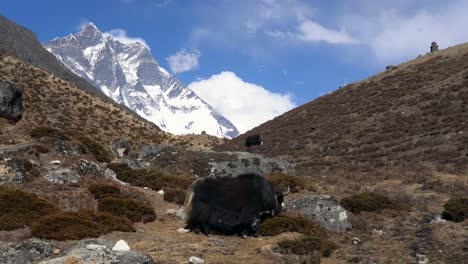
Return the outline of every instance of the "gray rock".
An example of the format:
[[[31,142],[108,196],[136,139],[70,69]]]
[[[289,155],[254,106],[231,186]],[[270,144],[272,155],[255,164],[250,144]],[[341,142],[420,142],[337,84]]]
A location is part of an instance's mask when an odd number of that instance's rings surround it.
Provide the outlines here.
[[[64,184],[75,184],[80,183],[81,179],[81,177],[70,169],[58,169],[60,170],[55,170],[48,173],[45,177],[48,181],[55,183]]]
[[[23,182],[24,181],[25,173],[25,160],[19,159],[13,158],[15,159],[6,158],[0,161],[0,185],[7,184],[19,184]]]
[[[80,241],[73,249],[64,256],[47,260],[39,263],[42,264],[57,264],[68,263],[67,260],[73,259],[80,263],[107,264],[125,264],[129,263],[134,264],[153,264],[154,262],[150,256],[143,253],[132,251],[112,251],[111,248],[113,243],[109,241],[89,239]]]
[[[278,158],[265,158],[263,155],[245,152],[221,152],[230,155],[231,160],[227,161],[216,161],[216,160],[208,162],[210,169],[210,175],[223,176],[233,176],[246,173],[268,174],[273,173],[284,173],[289,175],[293,175],[295,174],[293,166],[288,161]]]
[[[23,114],[22,97],[22,92],[17,86],[17,85],[11,82],[3,80],[0,80],[0,117],[16,122],[17,122],[21,119]]]
[[[112,145],[112,152],[114,156],[114,157],[121,158],[128,156],[129,154],[132,150],[132,143],[130,139],[124,138],[122,138],[118,140]]]
[[[77,143],[55,138],[51,138],[48,140],[53,141],[54,149],[59,153],[67,155],[82,155],[87,153],[87,151],[86,147]]]
[[[285,209],[288,210],[297,210],[302,216],[318,223],[327,229],[339,232],[344,232],[352,229],[352,225],[350,219],[349,220],[350,213],[341,206],[335,198],[327,195],[305,195],[287,203]]]
[[[36,239],[28,239],[30,240],[23,241],[6,248],[0,250],[0,263],[5,264],[19,264],[17,263],[26,264],[33,263],[40,260],[44,259],[52,255],[54,250],[55,246],[54,244]]]
[[[192,256],[189,259],[189,263],[194,264],[203,264],[205,263],[204,259],[198,257]]]
[[[172,146],[161,144],[153,144],[151,145],[147,145],[143,146],[139,152],[138,157],[139,160],[148,161],[148,162],[158,156],[161,152],[174,149]]]
[[[89,177],[95,179],[101,178],[103,175],[103,173],[100,168],[96,163],[87,160],[81,159],[80,160],[76,162],[75,167],[78,172],[82,175],[88,176]]]

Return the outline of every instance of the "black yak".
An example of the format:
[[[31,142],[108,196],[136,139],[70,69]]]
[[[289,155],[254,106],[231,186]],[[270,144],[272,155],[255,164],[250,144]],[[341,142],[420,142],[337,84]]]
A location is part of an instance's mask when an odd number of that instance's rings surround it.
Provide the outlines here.
[[[274,189],[270,183],[261,175],[253,174],[242,174],[235,177],[210,176],[197,179],[187,190],[184,208],[184,218],[186,222],[186,229],[199,231],[207,235],[211,233],[232,234],[239,234],[244,237],[252,234],[258,236],[260,222],[265,218],[280,213],[282,209],[283,197],[289,193],[289,187],[285,193]]]
[[[245,146],[248,148],[253,145],[263,145],[263,142],[260,135],[258,134],[253,134],[255,135],[251,135],[246,138]]]

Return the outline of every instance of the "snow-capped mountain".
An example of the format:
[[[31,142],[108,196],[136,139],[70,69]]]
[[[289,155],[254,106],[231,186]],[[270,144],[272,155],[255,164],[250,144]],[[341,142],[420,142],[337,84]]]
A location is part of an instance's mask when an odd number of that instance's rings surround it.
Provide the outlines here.
[[[167,132],[178,134],[200,133],[204,131],[212,135],[231,138],[236,136],[240,133],[231,122],[221,115],[157,63],[148,48],[138,42],[124,44],[108,34],[99,31],[95,25],[90,23],[79,32],[68,36],[54,39],[43,44],[46,49],[53,54],[67,67],[73,72],[92,83],[104,93],[118,103],[124,104],[144,118],[154,123]]]

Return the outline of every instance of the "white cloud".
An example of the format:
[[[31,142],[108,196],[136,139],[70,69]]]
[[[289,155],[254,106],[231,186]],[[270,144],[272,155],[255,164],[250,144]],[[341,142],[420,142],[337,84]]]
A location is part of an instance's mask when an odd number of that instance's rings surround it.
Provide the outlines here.
[[[399,6],[394,6],[391,8],[376,7],[373,11],[373,15],[363,14],[345,15],[342,20],[347,22],[348,28],[354,35],[358,37],[363,45],[364,52],[373,54],[372,59],[376,59],[378,63],[382,64],[387,63],[396,63],[422,55],[429,51],[429,46],[432,41],[436,41],[443,48],[466,42],[468,39],[468,31],[465,29],[468,24],[468,1],[453,1],[445,3],[438,8],[429,9],[422,6],[415,7],[409,12]],[[429,4],[428,7],[433,6]]]
[[[343,30],[342,31],[338,31],[326,28],[323,26],[313,21],[309,20],[305,20],[300,23],[299,27],[299,31],[298,38],[306,42],[318,42],[323,41],[332,44],[351,44],[358,42],[352,36]]]
[[[141,44],[147,48],[150,49],[148,45],[143,38],[133,37],[129,37],[127,34],[126,30],[120,29],[114,29],[104,33],[106,33],[111,36],[115,39],[123,43],[124,44],[128,44],[137,42]]]
[[[204,80],[193,82],[188,87],[192,90],[200,97],[216,109],[220,113],[232,122],[238,129],[242,133],[287,111],[295,107],[291,94],[284,94],[274,93],[258,85],[246,82],[239,78],[234,72],[225,71]]]
[[[194,50],[191,52],[185,51],[187,50],[182,49],[175,54],[170,56],[166,58],[167,62],[168,62],[172,72],[177,73],[175,74],[180,73],[192,70],[193,69],[198,68],[199,64],[199,58],[201,54],[199,50]]]

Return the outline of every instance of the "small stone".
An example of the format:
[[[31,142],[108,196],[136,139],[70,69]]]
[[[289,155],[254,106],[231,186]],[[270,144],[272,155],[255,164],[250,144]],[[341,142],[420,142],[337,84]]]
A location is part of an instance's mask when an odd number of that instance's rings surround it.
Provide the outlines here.
[[[143,189],[148,190],[151,188],[145,186],[144,188],[143,186]]]
[[[204,259],[193,256],[192,255],[189,259],[189,263],[194,264],[204,264],[205,262],[205,260]]]
[[[353,237],[352,240],[353,244],[360,244],[361,242],[359,238],[355,237]]]
[[[164,194],[164,190],[161,190],[157,191],[158,194],[163,196]]]
[[[58,254],[62,251],[60,249],[56,248],[54,249],[53,250],[53,254]]]
[[[101,250],[106,248],[106,246],[105,245],[93,244],[88,244],[87,246],[86,244],[86,249],[91,250]]]
[[[372,235],[374,236],[381,237],[383,234],[383,230],[379,230],[373,229],[372,231]]]
[[[429,260],[427,256],[423,254],[418,254],[420,253],[416,254],[416,259],[418,264],[428,264],[429,262]]]
[[[52,160],[51,162],[50,160],[50,165],[61,165],[61,161],[57,160]]]
[[[129,251],[130,249],[130,248],[127,243],[123,240],[119,240],[119,242],[118,240],[114,246],[113,246],[112,250],[115,251]]]
[[[181,233],[187,233],[191,231],[188,229],[180,228],[176,230],[178,231],[176,232]]]

